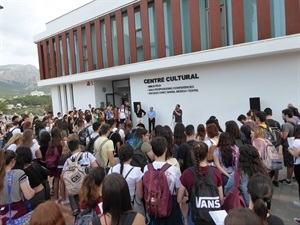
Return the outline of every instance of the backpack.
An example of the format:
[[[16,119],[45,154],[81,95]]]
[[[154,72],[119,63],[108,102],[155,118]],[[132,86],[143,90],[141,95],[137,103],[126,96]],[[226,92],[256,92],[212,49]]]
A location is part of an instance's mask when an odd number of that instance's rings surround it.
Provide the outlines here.
[[[228,214],[231,209],[244,208],[246,207],[246,205],[243,197],[240,192],[239,188],[240,184],[240,175],[237,169],[235,172],[234,170],[234,185],[226,195],[223,206],[222,207]]]
[[[213,156],[214,152],[217,147],[217,145],[215,145],[210,139],[211,145],[209,148],[209,150],[207,156],[207,161],[210,162],[214,162],[214,157]]]
[[[60,154],[58,149],[57,146],[53,146],[55,147],[48,147],[46,154],[46,158],[45,159],[46,163],[46,167],[49,168],[57,168],[59,159],[60,158]]]
[[[74,161],[71,158],[71,157],[67,159],[68,166],[67,167],[63,174],[64,182],[65,182],[66,190],[68,190],[69,195],[75,195],[79,193],[82,186],[83,181],[86,174],[85,170],[78,162],[83,153],[79,153]]]
[[[79,135],[79,139],[81,143],[81,145],[86,146],[86,138],[89,137],[90,137],[90,135],[88,129],[91,125],[88,126],[84,129],[81,131],[80,131],[78,135]]]
[[[275,129],[275,127],[273,132],[267,124],[267,127],[266,128],[261,126],[260,126],[263,130],[266,140],[267,138],[274,146],[278,147],[280,144],[278,145],[277,141],[279,137],[277,137],[278,134],[281,135],[279,130],[279,134]],[[280,142],[281,144],[281,141]]]
[[[171,165],[167,163],[159,170],[155,170],[152,164],[148,164],[148,171],[146,171],[143,178],[144,192],[144,196],[146,211],[150,216],[157,218],[163,218],[169,216],[172,210],[172,197],[166,177],[165,172]]]
[[[294,137],[297,132],[298,128],[299,127],[295,124],[289,121],[286,121],[289,123],[293,125],[294,129],[293,134],[292,135],[288,134],[288,137]]]
[[[15,128],[5,134],[3,138],[5,144],[8,142],[13,135],[13,131],[17,128]]]
[[[202,221],[212,222],[212,219],[209,213],[209,211],[213,211],[220,210],[221,208],[221,203],[220,201],[218,188],[217,188],[212,179],[212,175],[214,171],[214,167],[210,167],[208,172],[206,176],[202,177],[204,180],[204,184],[201,188],[198,181],[200,181],[197,173],[195,167],[190,167],[189,170],[193,173],[195,180],[194,184],[191,191],[190,199],[192,215],[192,219],[195,224],[201,224],[201,220]]]
[[[89,152],[93,154],[94,152],[94,144],[98,137],[100,137],[100,135],[95,136],[97,137],[91,138],[90,136],[90,140],[87,147],[86,147],[85,151]]]
[[[262,157],[263,164],[265,165],[268,170],[281,170],[282,168],[282,161],[275,147],[271,142],[267,141],[266,142],[267,146],[266,147],[264,150],[264,154]]]
[[[100,225],[100,221],[98,216],[95,210],[91,208],[88,208],[82,211],[76,216],[74,225],[89,225],[91,221],[93,225]],[[97,220],[92,218],[98,218]]]
[[[141,146],[139,147],[134,150],[134,154],[132,160],[130,164],[133,166],[140,167],[142,172],[143,172],[145,166],[149,164],[150,162],[150,160],[149,160],[147,155],[141,150]]]

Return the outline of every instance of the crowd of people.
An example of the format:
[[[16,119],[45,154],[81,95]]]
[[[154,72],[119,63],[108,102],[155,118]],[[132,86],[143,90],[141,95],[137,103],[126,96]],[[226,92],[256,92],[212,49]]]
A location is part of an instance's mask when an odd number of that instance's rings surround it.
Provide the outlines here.
[[[269,107],[263,111],[249,110],[246,115],[242,114],[236,119],[241,123],[241,128],[234,120],[226,121],[224,132],[216,117],[212,116],[204,123],[198,125],[196,130],[192,124],[185,126],[182,122],[182,111],[178,103],[173,113],[175,120],[174,127],[154,124],[156,115],[152,106],[147,113],[138,105],[135,111],[139,124],[133,128],[131,109],[128,103],[119,107],[109,106],[105,109],[73,110],[64,115],[59,112],[55,118],[50,111],[42,118],[25,115],[14,115],[9,122],[2,114],[0,121],[0,206],[1,223],[24,217],[30,213],[30,225],[59,224],[66,224],[57,204],[70,205],[74,218],[74,224],[132,224],[140,225],[144,224],[161,225],[176,224],[214,225],[214,219],[209,211],[227,210],[228,214],[224,220],[225,225],[256,224],[280,225],[284,224],[279,215],[271,215],[270,210],[273,191],[279,184],[292,185],[293,173],[298,186],[299,198],[292,203],[300,209],[300,115],[296,107],[290,104],[282,112],[283,125],[272,119],[272,111]],[[243,207],[232,207],[228,210],[228,200],[232,189],[236,186],[237,180]],[[287,168],[286,177],[282,180],[278,179],[282,163]],[[147,114],[149,129],[146,129],[141,118]],[[283,162],[277,157],[280,148],[283,156]],[[300,218],[294,218],[295,223],[300,225]]]

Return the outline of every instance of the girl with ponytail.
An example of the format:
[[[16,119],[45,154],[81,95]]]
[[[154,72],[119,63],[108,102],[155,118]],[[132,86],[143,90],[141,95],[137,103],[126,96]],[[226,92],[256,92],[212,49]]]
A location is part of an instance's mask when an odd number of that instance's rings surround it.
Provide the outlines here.
[[[201,188],[204,184],[204,178],[208,173],[210,169],[210,166],[208,166],[207,161],[208,147],[206,143],[202,142],[197,142],[194,146],[192,150],[192,156],[195,163],[195,167],[199,181],[199,185]],[[191,195],[192,189],[195,182],[195,178],[190,168],[187,168],[180,177],[181,185],[178,192],[177,199],[178,203],[181,203],[187,201],[189,196]],[[223,204],[224,200],[223,191],[222,187],[223,183],[222,175],[218,169],[214,169],[211,177],[219,192],[219,196],[221,205]],[[182,211],[183,216],[185,224],[192,224],[190,216],[192,215],[187,215],[187,212]],[[188,192],[188,196],[185,196],[186,191]],[[189,216],[189,218],[186,217]]]
[[[95,167],[97,168],[92,168],[89,173],[84,179],[81,190],[79,194],[79,198],[80,210],[84,210],[88,208],[92,208],[96,211],[97,215],[103,214],[102,213],[102,183],[104,179],[105,175],[105,171],[104,168],[100,167]]]
[[[108,174],[114,173],[118,173],[122,175],[125,179],[128,185],[128,186],[130,193],[131,201],[134,205],[135,210],[140,213],[144,215],[145,214],[142,203],[143,193],[143,188],[142,181],[143,173],[142,173],[140,168],[139,167],[135,167],[130,165],[132,159],[134,155],[134,150],[132,146],[126,143],[120,147],[119,152],[119,157],[120,163],[116,165],[109,170]]]
[[[266,175],[264,175],[259,173],[254,175],[253,175],[249,181],[247,186],[249,195],[250,195],[250,199],[249,208],[253,210],[260,218],[262,221],[264,225],[284,225],[283,221],[278,217],[274,215],[271,215],[267,207],[266,203],[270,202],[273,194],[273,187],[271,179]]]

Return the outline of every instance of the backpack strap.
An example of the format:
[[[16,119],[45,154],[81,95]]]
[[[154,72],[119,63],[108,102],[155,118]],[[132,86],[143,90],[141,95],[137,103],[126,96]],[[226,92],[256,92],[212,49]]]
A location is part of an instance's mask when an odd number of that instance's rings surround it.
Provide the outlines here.
[[[130,211],[126,213],[125,216],[124,220],[122,224],[127,225],[132,224],[137,214],[138,213],[134,211]]]
[[[135,167],[132,167],[125,176],[124,178],[126,181],[126,179],[130,173],[134,168]]]
[[[91,219],[92,225],[101,225],[101,222],[99,217],[97,216],[98,217],[94,217]]]

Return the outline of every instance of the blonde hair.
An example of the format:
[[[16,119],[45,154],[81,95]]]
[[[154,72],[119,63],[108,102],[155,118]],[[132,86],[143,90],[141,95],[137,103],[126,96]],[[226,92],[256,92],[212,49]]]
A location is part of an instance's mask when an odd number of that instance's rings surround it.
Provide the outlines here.
[[[264,139],[266,138],[263,130],[265,128],[262,128],[258,126],[259,127],[254,127],[253,130],[254,131],[253,135],[253,139],[260,138]]]
[[[32,138],[33,140],[33,130],[29,129],[27,129],[23,132],[22,139],[22,143],[20,145],[29,147],[30,148],[32,147],[33,143]]]
[[[35,209],[31,217],[30,221],[30,225],[66,225],[64,217],[58,206],[52,201],[45,201],[47,202],[41,204],[36,208]]]
[[[17,133],[13,135],[6,144],[5,143],[4,149],[7,149],[10,145],[14,144],[19,145],[21,143],[22,139],[22,134],[18,133]]]

